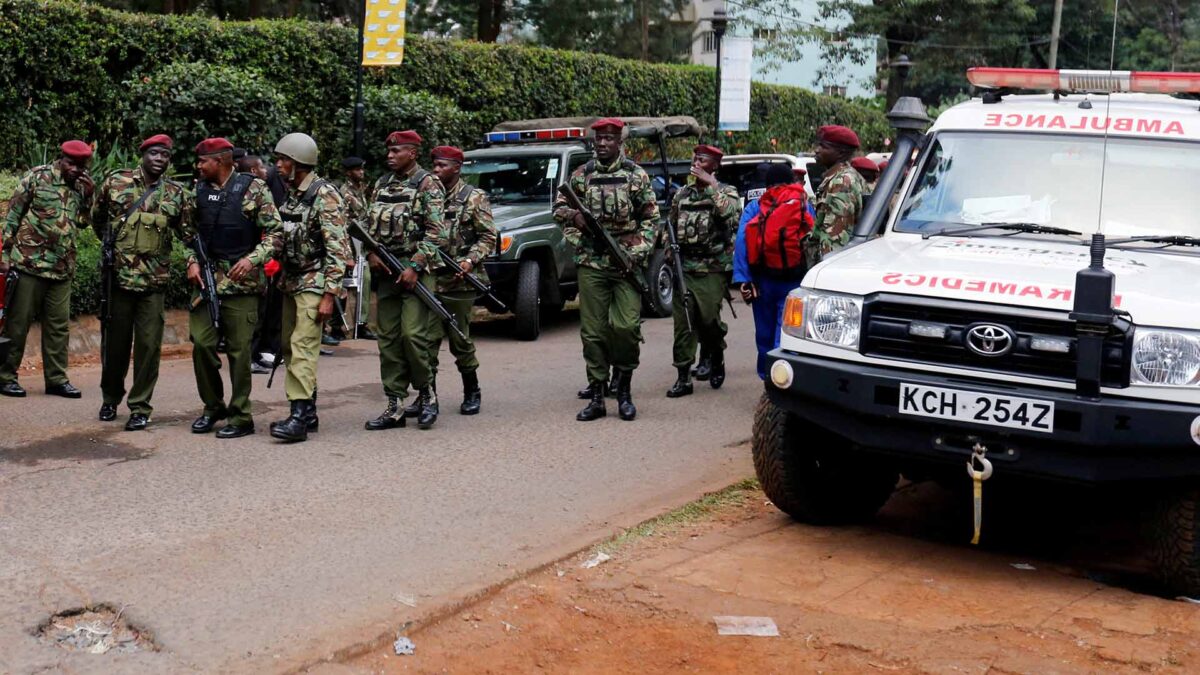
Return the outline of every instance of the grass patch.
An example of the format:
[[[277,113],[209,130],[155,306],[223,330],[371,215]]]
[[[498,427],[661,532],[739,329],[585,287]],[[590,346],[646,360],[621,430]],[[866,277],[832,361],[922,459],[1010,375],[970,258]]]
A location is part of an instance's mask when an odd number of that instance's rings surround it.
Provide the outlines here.
[[[6,216],[8,209],[8,204],[19,182],[21,175],[17,173],[8,171],[0,171],[0,217]]]
[[[724,507],[742,502],[753,492],[759,491],[760,487],[758,481],[753,478],[746,478],[724,489],[706,494],[700,498],[666,513],[647,520],[631,528],[624,530],[612,538],[596,546],[594,550],[612,555],[625,546],[640,539],[654,535],[665,536],[677,531],[682,527],[703,519]]]

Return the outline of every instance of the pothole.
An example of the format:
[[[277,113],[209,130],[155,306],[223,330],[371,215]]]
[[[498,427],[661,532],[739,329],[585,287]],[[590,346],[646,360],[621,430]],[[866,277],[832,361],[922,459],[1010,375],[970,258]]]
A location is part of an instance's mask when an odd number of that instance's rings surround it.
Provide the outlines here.
[[[129,623],[124,616],[124,609],[117,609],[107,603],[93,606],[72,609],[55,614],[37,628],[36,635],[45,643],[54,645],[66,650],[97,654],[154,651],[158,649],[150,632]]]

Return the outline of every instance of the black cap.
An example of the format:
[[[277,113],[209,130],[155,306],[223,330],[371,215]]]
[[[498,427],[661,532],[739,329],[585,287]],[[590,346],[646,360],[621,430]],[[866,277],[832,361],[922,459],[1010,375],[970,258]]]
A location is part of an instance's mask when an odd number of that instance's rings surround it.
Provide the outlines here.
[[[241,159],[247,155],[247,151],[245,148],[235,147],[232,151],[232,160],[236,161]]]
[[[343,159],[341,164],[343,169],[352,169],[361,167],[365,164],[365,160],[356,156],[350,156]]]
[[[782,163],[776,163],[770,165],[766,173],[766,186],[771,187],[771,186],[795,183],[796,179],[790,164]]]

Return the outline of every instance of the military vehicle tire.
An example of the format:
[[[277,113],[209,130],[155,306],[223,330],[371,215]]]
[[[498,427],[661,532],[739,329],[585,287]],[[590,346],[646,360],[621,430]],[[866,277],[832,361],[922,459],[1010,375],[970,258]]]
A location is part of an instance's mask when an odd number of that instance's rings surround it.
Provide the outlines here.
[[[646,274],[646,282],[650,291],[650,300],[644,300],[643,315],[650,317],[664,318],[673,315],[672,303],[674,288],[673,270],[666,262],[666,252],[664,248],[653,252]]]
[[[1153,563],[1155,576],[1173,592],[1192,597],[1200,595],[1200,490],[1192,487],[1174,492],[1159,499],[1157,506],[1152,513],[1149,531],[1151,548],[1150,557]]]
[[[515,296],[512,308],[514,315],[514,334],[517,339],[528,341],[536,340],[540,333],[540,285],[541,277],[539,261],[531,259],[521,260],[518,270]]]
[[[847,441],[819,427],[806,423],[798,417],[775,406],[764,393],[756,410],[753,427],[752,454],[757,477],[765,493],[777,508],[799,521],[814,524],[839,524],[859,522],[870,519],[889,498],[899,478],[895,469],[874,459],[867,459]]]

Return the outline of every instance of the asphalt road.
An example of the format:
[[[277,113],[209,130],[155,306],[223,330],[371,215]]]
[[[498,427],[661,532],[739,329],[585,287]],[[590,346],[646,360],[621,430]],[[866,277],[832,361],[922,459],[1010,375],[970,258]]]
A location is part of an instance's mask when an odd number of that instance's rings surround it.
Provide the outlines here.
[[[0,399],[0,624],[0,672],[259,672],[291,669],[368,637],[387,633],[453,600],[560,556],[657,511],[753,473],[745,446],[761,384],[753,374],[753,330],[748,307],[730,327],[730,378],[719,393],[701,385],[694,396],[673,401],[662,396],[672,380],[670,319],[646,321],[642,365],[633,378],[639,418],[630,424],[611,417],[584,425],[573,420],[581,404],[573,395],[584,379],[575,315],[569,312],[535,343],[512,342],[502,321],[478,327],[484,412],[473,419],[456,414],[461,388],[455,375],[440,384],[444,412],[434,430],[363,431],[362,423],[383,407],[374,342],[348,342],[320,363],[322,430],[306,443],[286,446],[268,438],[266,425],[287,413],[281,382],[266,390],[264,376],[256,376],[253,396],[258,435],[226,442],[189,433],[188,426],[199,410],[189,359],[164,362],[151,431],[123,433],[124,407],[117,422],[98,423],[98,368],[72,370],[71,377],[86,394],[79,402],[42,396],[40,376],[25,376],[28,399]],[[101,603],[124,608],[123,617],[152,632],[161,649],[150,653],[93,655],[68,652],[39,642],[33,631],[54,612]]]

